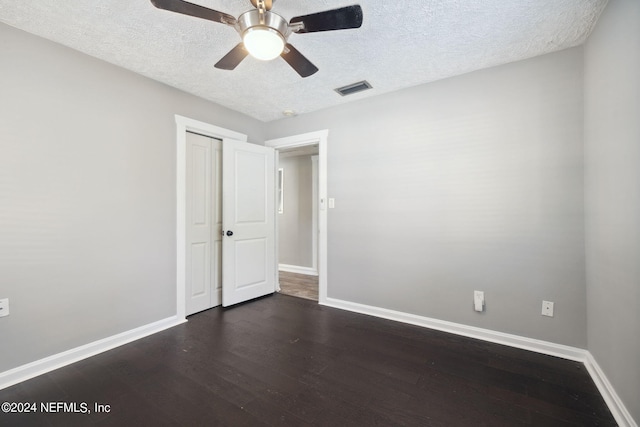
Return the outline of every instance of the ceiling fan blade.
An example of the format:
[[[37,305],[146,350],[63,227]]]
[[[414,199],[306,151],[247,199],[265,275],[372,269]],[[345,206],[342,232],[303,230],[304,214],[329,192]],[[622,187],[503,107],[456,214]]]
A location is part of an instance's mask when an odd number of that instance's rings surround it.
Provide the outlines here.
[[[290,44],[286,44],[285,48],[281,56],[300,76],[304,78],[309,76],[317,72],[318,68],[312,63],[296,49]]]
[[[290,24],[302,22],[304,24],[303,28],[295,31],[298,33],[305,33],[347,29],[358,28],[362,25],[363,19],[363,13],[359,4],[326,11],[308,15],[295,17],[291,19]]]
[[[235,17],[228,14],[224,13],[181,0],[151,0],[151,3],[157,8],[187,15],[204,19],[229,25],[235,25],[236,21]]]
[[[248,52],[245,48],[243,43],[239,43],[229,52],[215,64],[215,68],[227,70],[232,70],[236,68],[240,63],[248,54]]]

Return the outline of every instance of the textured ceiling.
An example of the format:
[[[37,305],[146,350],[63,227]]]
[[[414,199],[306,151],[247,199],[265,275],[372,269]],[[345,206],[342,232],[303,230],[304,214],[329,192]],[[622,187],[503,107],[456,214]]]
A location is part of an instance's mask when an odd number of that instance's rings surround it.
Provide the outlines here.
[[[299,77],[281,58],[266,63],[248,57],[233,71],[217,70],[213,65],[241,40],[234,29],[221,24],[157,9],[147,0],[0,0],[0,21],[120,66],[264,121],[282,118],[285,108],[301,114],[359,99],[575,46],[584,42],[608,0],[316,0],[312,1],[276,0],[272,11],[288,20],[293,17],[354,4],[362,5],[364,22],[360,29],[291,35],[289,41],[319,68],[319,72],[305,79]],[[236,16],[252,8],[250,0],[190,0],[195,3]],[[366,79],[375,89],[343,98],[332,89]]]

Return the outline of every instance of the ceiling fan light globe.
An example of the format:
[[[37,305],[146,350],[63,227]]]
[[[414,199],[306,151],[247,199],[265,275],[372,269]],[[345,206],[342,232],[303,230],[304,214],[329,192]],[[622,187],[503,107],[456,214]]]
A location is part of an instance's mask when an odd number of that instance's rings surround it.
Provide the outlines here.
[[[247,50],[254,58],[265,61],[274,59],[280,55],[284,49],[285,43],[284,37],[276,31],[270,28],[264,27],[253,27],[246,30],[243,35],[243,39],[244,45]]]

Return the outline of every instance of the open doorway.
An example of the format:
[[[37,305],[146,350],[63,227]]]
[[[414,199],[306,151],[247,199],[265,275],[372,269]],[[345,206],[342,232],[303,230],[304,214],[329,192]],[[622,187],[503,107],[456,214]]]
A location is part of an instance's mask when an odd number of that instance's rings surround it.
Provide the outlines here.
[[[317,297],[310,299],[317,299],[320,304],[325,304],[327,296],[327,213],[326,209],[327,191],[327,145],[328,131],[324,130],[289,137],[265,141],[266,146],[275,148],[279,159],[277,168],[284,170],[278,174],[283,177],[283,214],[277,213],[277,252],[280,290],[288,292],[287,288],[290,284],[301,285],[317,282]],[[297,241],[309,240],[311,244],[304,244],[304,254],[292,254],[292,249],[285,240],[296,236],[290,229],[282,234],[280,228],[289,209],[293,209],[294,214],[299,207],[292,205],[292,196],[299,196],[300,192],[311,195],[307,201],[312,206],[303,208],[312,213],[310,232],[304,231],[305,236]],[[310,183],[301,190],[299,181],[292,189],[287,186],[289,174],[299,174],[300,169],[290,165],[295,162],[305,163],[309,160],[312,177],[306,179]],[[295,159],[290,163],[287,159]]]
[[[278,259],[280,293],[317,301],[319,292],[318,265],[318,144],[279,149],[278,179],[278,213],[277,217],[278,227],[279,254]]]

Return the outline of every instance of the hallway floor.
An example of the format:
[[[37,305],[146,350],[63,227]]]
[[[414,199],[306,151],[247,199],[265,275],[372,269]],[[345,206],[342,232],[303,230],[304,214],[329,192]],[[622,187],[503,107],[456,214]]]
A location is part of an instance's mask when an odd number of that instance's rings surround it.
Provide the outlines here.
[[[314,276],[287,272],[283,271],[279,271],[281,292],[283,294],[311,300],[318,301],[318,276]]]

